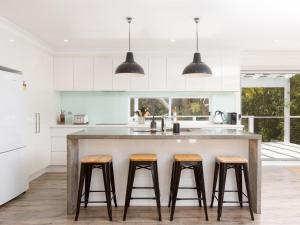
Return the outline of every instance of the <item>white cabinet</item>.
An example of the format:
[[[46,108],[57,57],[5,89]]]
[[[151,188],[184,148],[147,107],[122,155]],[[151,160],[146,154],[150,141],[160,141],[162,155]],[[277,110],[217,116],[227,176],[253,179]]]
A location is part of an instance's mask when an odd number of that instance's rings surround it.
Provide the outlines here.
[[[75,57],[73,58],[74,68],[74,85],[73,90],[91,90],[93,89],[94,75],[94,67],[93,62],[94,64],[93,57]]]
[[[67,140],[66,136],[71,133],[76,132],[82,129],[83,128],[65,128],[61,127],[63,128],[51,128],[51,165],[66,165],[67,163]]]
[[[166,90],[167,85],[167,77],[166,73],[167,69],[167,58],[164,56],[157,56],[153,57],[150,57],[149,60],[149,90],[158,91]]]
[[[131,86],[131,78],[127,76],[122,75],[118,75],[114,74],[116,69],[121,63],[125,61],[125,56],[123,57],[115,57],[113,60],[113,90],[118,91],[129,91]]]
[[[216,55],[201,54],[201,58],[202,56],[202,61],[211,68],[212,72],[212,76],[203,78],[187,78],[186,85],[186,90],[189,91],[221,91],[222,85],[221,87],[222,77],[222,73],[221,60],[220,56]]]
[[[186,90],[186,76],[185,78],[182,74],[183,70],[192,60],[192,59],[187,57],[183,57],[177,56],[179,57],[169,56],[171,57],[167,57],[167,90],[179,91],[183,91]]]
[[[149,64],[148,57],[136,55],[134,55],[135,59],[135,60],[143,69],[145,73],[145,76],[141,77],[132,77],[131,80],[130,90],[133,91],[144,91],[149,89],[149,72],[148,67],[149,69]]]
[[[113,62],[111,57],[102,57],[98,56],[100,57],[95,57],[94,62],[94,86],[93,90],[98,91],[108,90],[108,91],[113,89]]]
[[[54,89],[59,91],[62,90],[73,90],[73,79],[74,73],[73,58],[68,56],[56,56],[55,55],[53,64],[54,64],[53,68],[54,76]]]

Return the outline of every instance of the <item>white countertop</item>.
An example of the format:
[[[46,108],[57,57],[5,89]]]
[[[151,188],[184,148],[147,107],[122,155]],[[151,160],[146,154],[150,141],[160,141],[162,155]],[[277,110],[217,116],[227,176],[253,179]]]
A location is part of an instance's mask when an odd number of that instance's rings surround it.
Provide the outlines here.
[[[150,127],[150,123],[143,124],[139,124],[130,122],[131,123],[125,124],[90,124],[84,125],[64,124],[56,124],[49,127],[53,128],[103,128],[109,127],[116,128],[148,128]],[[180,122],[181,129],[182,128],[214,128],[235,129],[243,129],[244,127],[243,125],[239,125],[221,124],[215,124],[207,122],[193,122],[195,121],[188,122],[184,121],[186,122]],[[160,122],[157,122],[157,127],[160,127]],[[171,125],[167,125],[168,128]]]

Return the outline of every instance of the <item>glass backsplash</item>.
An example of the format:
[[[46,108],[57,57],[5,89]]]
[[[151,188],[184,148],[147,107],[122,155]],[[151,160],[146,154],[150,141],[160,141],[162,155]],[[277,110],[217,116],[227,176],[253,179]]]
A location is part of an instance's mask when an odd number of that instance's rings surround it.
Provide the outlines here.
[[[89,117],[90,124],[101,123],[127,123],[129,116],[129,101],[130,97],[177,97],[210,97],[211,111],[214,112],[220,110],[224,112],[236,112],[236,92],[219,92],[215,93],[211,92],[117,92],[113,91],[109,92],[99,92],[74,91],[70,92],[59,92],[60,98],[60,108],[66,112],[70,111],[74,114],[87,114]]]

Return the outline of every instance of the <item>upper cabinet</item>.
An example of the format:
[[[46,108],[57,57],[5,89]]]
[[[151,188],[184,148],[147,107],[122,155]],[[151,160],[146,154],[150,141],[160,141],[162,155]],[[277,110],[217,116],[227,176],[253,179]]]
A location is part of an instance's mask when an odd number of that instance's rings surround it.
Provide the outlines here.
[[[73,80],[74,72],[73,59],[72,57],[64,56],[55,56],[53,61],[54,65],[54,70],[53,68],[54,74],[54,88],[55,90],[64,91],[73,90]]]
[[[165,56],[155,56],[149,58],[149,90],[157,91],[161,91],[166,90],[167,82],[167,72],[166,74],[167,68],[167,57]]]
[[[204,92],[213,91],[240,91],[240,65],[238,56],[230,53],[226,54],[220,53],[202,53],[202,60],[210,67],[213,73],[211,77],[203,78],[188,78],[181,74],[185,67],[192,62],[193,54],[187,56],[171,55],[167,56],[159,55],[147,55],[135,54],[135,61],[143,67],[145,74],[143,77],[131,77],[113,74],[116,69],[125,59],[125,55],[111,56],[113,55],[99,56],[63,56],[59,55],[54,57],[54,84],[55,90],[64,91],[76,90],[83,91],[200,91]]]
[[[113,89],[113,62],[112,58],[107,56],[102,56],[104,57],[95,57],[94,62],[94,86],[93,90],[98,91],[104,91],[102,90],[108,91]]]
[[[83,91],[88,90],[92,90],[93,88],[94,68],[94,64],[93,66],[94,60],[93,62],[93,57],[75,57],[73,58],[74,66],[74,85],[73,89],[76,90]]]
[[[173,56],[169,56],[171,57],[167,57],[167,90],[178,91],[182,91],[186,90],[186,77],[182,75],[183,70],[191,61],[191,59],[187,57]]]
[[[149,90],[149,72],[148,67],[149,69],[149,64],[148,57],[135,54],[135,61],[143,68],[145,75],[141,77],[135,77],[131,78],[131,82],[130,89],[132,91],[142,91]]]

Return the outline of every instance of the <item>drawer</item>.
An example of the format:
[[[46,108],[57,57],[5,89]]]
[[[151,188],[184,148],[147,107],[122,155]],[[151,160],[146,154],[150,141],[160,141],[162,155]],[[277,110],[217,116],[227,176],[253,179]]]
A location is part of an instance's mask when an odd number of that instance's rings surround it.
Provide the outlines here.
[[[85,128],[51,128],[51,134],[52,138],[54,135],[55,137],[60,136],[66,136],[68,134],[76,132],[81,130]]]
[[[51,151],[54,152],[66,152],[67,150],[67,141],[66,137],[51,137]]]
[[[51,155],[51,165],[66,165],[67,163],[67,152],[52,152]]]

